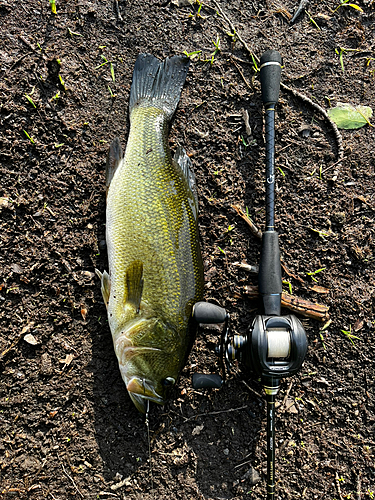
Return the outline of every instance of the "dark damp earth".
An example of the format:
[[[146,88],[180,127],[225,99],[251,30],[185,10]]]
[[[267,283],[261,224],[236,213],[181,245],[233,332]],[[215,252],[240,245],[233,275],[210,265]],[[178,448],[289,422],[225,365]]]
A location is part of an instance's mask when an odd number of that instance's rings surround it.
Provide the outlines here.
[[[249,298],[246,287],[258,280],[237,264],[258,264],[260,243],[232,206],[240,206],[261,230],[264,226],[264,129],[260,86],[250,51],[258,58],[266,49],[279,49],[284,59],[282,82],[325,109],[339,102],[375,106],[375,1],[363,0],[339,7],[339,1],[311,1],[293,26],[289,21],[297,6],[296,0],[219,2],[56,0],[57,14],[52,14],[49,1],[0,0],[0,162],[1,166],[0,337],[0,492],[3,499],[265,499],[266,486],[266,402],[261,385],[238,366],[221,390],[192,390],[191,377],[194,372],[215,373],[218,367],[214,349],[221,331],[211,328],[200,333],[171,399],[165,407],[152,406],[149,426],[150,444],[144,419],[131,402],[119,374],[95,268],[106,270],[105,223],[105,160],[110,141],[117,135],[125,146],[128,129],[127,107],[133,67],[139,52],[149,52],[160,58],[195,51],[170,134],[170,147],[184,146],[193,163],[199,193],[199,222],[205,271],[205,299],[224,306],[231,315],[231,332],[244,334],[259,310],[259,301]],[[374,246],[374,134],[372,126],[341,132],[344,158],[338,163],[339,145],[328,122],[315,108],[286,90],[281,91],[276,115],[277,213],[285,290],[302,299],[329,306],[330,323],[301,317],[310,342],[304,364],[298,375],[283,381],[277,400],[276,499],[367,500],[375,497],[374,321],[375,287]]]

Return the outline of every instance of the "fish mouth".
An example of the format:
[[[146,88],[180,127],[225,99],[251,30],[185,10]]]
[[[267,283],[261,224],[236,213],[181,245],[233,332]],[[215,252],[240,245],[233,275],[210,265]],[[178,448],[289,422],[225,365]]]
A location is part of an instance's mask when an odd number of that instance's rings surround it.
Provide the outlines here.
[[[148,401],[163,405],[165,402],[163,398],[155,391],[153,384],[146,380],[138,377],[133,377],[127,384],[127,389],[130,397],[138,410],[142,413],[146,413]]]

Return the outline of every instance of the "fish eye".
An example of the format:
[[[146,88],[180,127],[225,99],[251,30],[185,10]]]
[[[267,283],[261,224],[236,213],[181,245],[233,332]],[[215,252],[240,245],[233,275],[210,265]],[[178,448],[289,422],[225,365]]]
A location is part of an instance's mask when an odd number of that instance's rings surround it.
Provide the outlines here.
[[[173,377],[168,377],[166,378],[162,381],[163,386],[168,387],[172,386],[173,384],[174,386],[175,380]]]

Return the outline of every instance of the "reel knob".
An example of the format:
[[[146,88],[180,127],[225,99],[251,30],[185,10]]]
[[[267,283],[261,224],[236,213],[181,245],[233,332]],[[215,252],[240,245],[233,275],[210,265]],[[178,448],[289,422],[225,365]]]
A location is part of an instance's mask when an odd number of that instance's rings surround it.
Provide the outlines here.
[[[194,373],[192,379],[192,385],[194,389],[215,388],[220,388],[223,384],[225,380],[225,369],[223,361],[223,357],[226,351],[226,345],[228,337],[228,331],[229,315],[224,308],[208,302],[198,302],[193,306],[192,317],[197,323],[204,324],[224,324],[219,345],[215,347],[215,353],[219,358],[219,362],[222,369],[222,377],[217,374],[206,374]]]

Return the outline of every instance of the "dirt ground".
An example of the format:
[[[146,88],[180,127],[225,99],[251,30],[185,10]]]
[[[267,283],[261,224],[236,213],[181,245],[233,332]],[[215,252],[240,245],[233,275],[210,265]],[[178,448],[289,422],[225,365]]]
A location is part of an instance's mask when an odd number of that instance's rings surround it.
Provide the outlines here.
[[[259,58],[266,49],[279,49],[284,59],[282,82],[326,109],[338,102],[375,106],[375,1],[357,0],[354,7],[333,2],[312,0],[293,26],[289,21],[297,6],[296,0],[206,1],[183,5],[176,1],[56,1],[57,13],[53,14],[48,0],[0,0],[0,160],[1,166],[0,343],[0,498],[9,499],[265,499],[266,483],[265,400],[261,385],[238,367],[222,390],[192,390],[191,373],[219,371],[214,350],[220,331],[210,328],[200,333],[170,402],[164,407],[153,406],[150,415],[150,453],[144,418],[131,403],[119,373],[95,268],[106,270],[105,225],[105,162],[109,143],[117,134],[125,146],[128,129],[127,106],[134,62],[140,52],[149,52],[162,59],[169,55],[195,52],[170,135],[171,149],[182,144],[192,158],[198,187],[200,210],[199,221],[205,270],[205,298],[226,307],[231,316],[231,332],[244,334],[259,310],[259,303],[249,298],[246,287],[258,280],[237,263],[258,264],[260,243],[232,207],[238,204],[260,228],[264,227],[264,151],[263,114],[259,82],[250,53]],[[285,289],[298,297],[328,306],[331,323],[301,317],[310,343],[301,373],[283,381],[278,397],[276,467],[277,499],[367,500],[375,497],[375,468],[374,347],[375,335],[374,132],[370,125],[355,131],[342,131],[344,160],[338,163],[339,145],[328,122],[316,109],[287,90],[281,90],[276,119],[277,219],[284,270]],[[244,110],[248,111],[250,131],[246,126]]]

